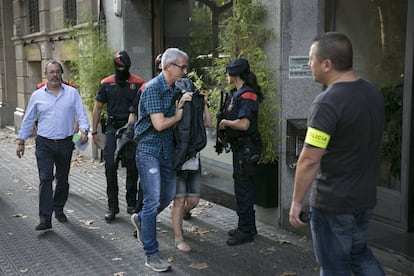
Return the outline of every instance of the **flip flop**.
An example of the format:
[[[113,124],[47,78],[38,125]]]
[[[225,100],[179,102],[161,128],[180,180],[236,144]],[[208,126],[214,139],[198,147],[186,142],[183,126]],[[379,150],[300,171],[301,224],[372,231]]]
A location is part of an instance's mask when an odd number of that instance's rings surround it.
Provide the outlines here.
[[[175,247],[179,250],[183,252],[187,253],[191,251],[191,247],[189,247],[183,240],[181,241],[175,241]]]

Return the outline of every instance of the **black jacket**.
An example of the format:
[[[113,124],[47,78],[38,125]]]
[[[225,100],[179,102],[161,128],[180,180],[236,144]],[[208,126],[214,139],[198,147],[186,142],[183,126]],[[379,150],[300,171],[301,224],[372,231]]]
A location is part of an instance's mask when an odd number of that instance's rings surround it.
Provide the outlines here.
[[[116,164],[119,160],[122,160],[122,165],[125,167],[126,162],[131,162],[131,161],[135,162],[135,153],[136,143],[134,139],[134,128],[135,122],[129,122],[119,129],[117,130],[116,135],[117,141],[116,149],[114,153],[114,160]]]
[[[176,126],[174,130],[175,148],[173,162],[173,168],[179,172],[184,163],[189,159],[193,157],[205,147],[207,142],[206,134],[203,117],[204,107],[205,104],[204,95],[200,94],[197,89],[193,94],[192,101],[189,101],[184,104],[183,117],[181,121]]]

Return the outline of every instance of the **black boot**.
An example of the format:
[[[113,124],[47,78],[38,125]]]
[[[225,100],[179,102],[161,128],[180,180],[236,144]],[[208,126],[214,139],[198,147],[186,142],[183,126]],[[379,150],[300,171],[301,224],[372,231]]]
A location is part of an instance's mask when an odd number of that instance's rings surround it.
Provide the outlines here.
[[[132,214],[135,213],[135,205],[133,206],[127,206],[127,212],[128,214]]]
[[[229,235],[227,236],[233,237],[239,230],[238,228],[234,228],[234,229],[229,230],[227,234]],[[251,234],[254,236],[257,235],[257,230],[255,226],[253,230],[251,230]]]
[[[253,234],[251,233],[246,233],[238,231],[237,231],[235,235],[230,237],[226,242],[227,244],[231,246],[238,245],[253,241]]]

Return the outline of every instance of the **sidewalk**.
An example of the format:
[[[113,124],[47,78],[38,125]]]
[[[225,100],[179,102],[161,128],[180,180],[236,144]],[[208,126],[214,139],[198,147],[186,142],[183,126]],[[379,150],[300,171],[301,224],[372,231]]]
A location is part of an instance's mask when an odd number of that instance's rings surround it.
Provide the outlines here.
[[[53,230],[42,234],[34,230],[38,222],[38,179],[33,140],[27,141],[25,156],[19,160],[15,154],[15,134],[7,129],[0,129],[0,183],[1,187],[0,202],[0,275],[160,275],[144,266],[144,253],[132,235],[134,229],[126,212],[124,186],[125,172],[120,169],[120,213],[115,221],[109,224],[104,221],[103,216],[106,209],[106,185],[103,164],[79,156],[74,152],[73,163],[70,176],[70,194],[65,209],[69,223],[60,223],[52,219]],[[234,211],[202,199],[198,208],[194,210],[192,219],[184,222],[184,234],[186,240],[193,250],[189,253],[183,253],[175,249],[170,220],[170,209],[168,208],[158,216],[158,237],[160,252],[172,265],[171,275],[285,275],[318,275],[318,269],[313,255],[311,242],[283,230],[258,223],[258,234],[253,243],[232,247],[226,245],[227,231],[236,226],[237,218]],[[403,275],[396,272],[387,270],[387,275]]]

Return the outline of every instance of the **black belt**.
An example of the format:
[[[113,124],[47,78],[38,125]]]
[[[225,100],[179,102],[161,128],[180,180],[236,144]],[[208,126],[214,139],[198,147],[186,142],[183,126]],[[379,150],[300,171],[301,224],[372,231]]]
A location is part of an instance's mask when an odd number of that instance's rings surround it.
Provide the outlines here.
[[[109,126],[113,126],[114,128],[118,129],[122,127],[128,123],[128,119],[124,120],[122,120],[110,119],[112,118],[108,119],[107,125]]]
[[[51,139],[38,135],[38,137],[46,140],[58,143],[61,142],[72,141],[73,136],[69,136],[65,138],[61,139]]]

